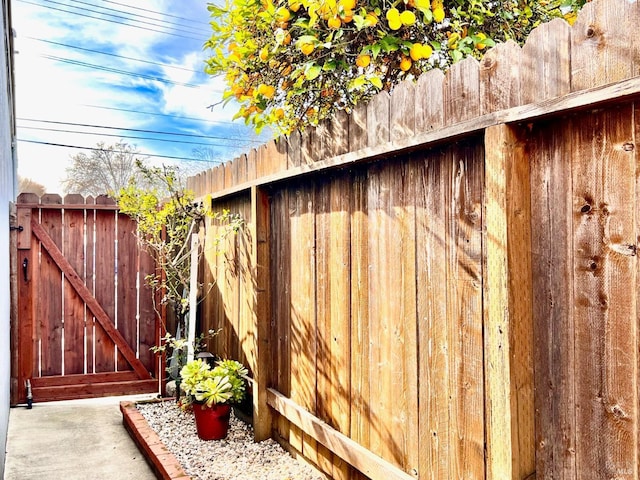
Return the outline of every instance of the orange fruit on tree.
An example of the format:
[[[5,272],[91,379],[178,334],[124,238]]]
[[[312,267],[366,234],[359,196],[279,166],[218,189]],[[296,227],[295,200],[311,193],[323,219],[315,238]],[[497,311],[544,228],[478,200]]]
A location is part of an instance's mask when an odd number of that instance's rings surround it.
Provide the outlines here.
[[[315,48],[313,44],[309,43],[302,43],[299,48],[304,55],[309,55],[313,52]]]
[[[366,68],[370,64],[370,60],[371,60],[370,56],[366,54],[361,54],[356,58],[356,62],[355,62],[358,67]]]
[[[263,96],[268,99],[270,99],[274,96],[275,92],[275,88],[273,86],[264,84],[260,84],[257,90],[259,94]]]
[[[413,61],[417,61],[423,58],[422,53],[422,49],[423,45],[419,43],[415,43],[411,46],[410,51],[410,56]]]
[[[340,28],[341,24],[341,19],[336,16],[329,18],[327,22],[328,27],[335,30]]]
[[[399,17],[402,24],[408,26],[413,25],[416,21],[416,17],[415,15],[412,11],[406,10],[401,13]]]
[[[433,11],[433,17],[435,21],[435,22],[439,23],[443,21],[445,17],[445,13],[443,8],[441,6],[436,8]]]
[[[404,72],[408,71],[411,67],[412,66],[412,62],[410,58],[403,56],[400,62],[399,66],[400,70],[404,71]]]
[[[291,14],[289,10],[286,7],[282,6],[277,9],[275,13],[275,17],[278,22],[286,22],[291,18]]]

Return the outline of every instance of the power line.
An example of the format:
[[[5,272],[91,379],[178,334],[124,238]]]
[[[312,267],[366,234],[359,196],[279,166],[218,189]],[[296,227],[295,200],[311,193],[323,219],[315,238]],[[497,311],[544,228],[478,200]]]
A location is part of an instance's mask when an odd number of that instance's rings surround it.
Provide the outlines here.
[[[204,73],[204,72],[168,64],[135,58],[97,50],[90,49],[49,40],[26,36],[24,38],[36,41],[69,48],[87,52],[100,54],[113,57],[145,63],[160,66],[196,73]]]
[[[229,147],[233,145],[213,143],[208,143],[188,141],[182,141],[166,139],[147,137],[110,134],[97,132],[85,132],[51,128],[18,126],[19,129],[24,129],[42,131],[47,131],[65,133],[87,135],[94,135],[106,137],[114,137],[126,139],[133,139],[149,141],[168,142],[166,143],[185,144],[215,147]],[[237,141],[237,139],[231,138],[223,140],[233,141]]]
[[[95,19],[111,23],[118,24],[147,31],[158,33],[186,39],[193,40],[202,41],[202,38],[182,35],[175,33],[159,30],[149,28],[124,22],[116,21],[72,11],[32,2],[27,0],[16,0],[19,2],[36,6],[56,11],[77,15],[82,17]]]
[[[159,24],[137,19],[135,18],[107,13],[91,9],[84,7],[80,7],[65,3],[60,2],[53,0],[47,0],[47,4],[52,4],[75,9],[85,12],[89,12],[104,16],[127,21],[133,21],[142,24],[160,28],[165,28],[164,24]],[[183,29],[182,33],[199,35],[202,32],[190,31],[184,31]],[[78,3],[95,7],[95,5],[77,0],[70,0]],[[106,18],[103,19],[107,21],[118,21]],[[140,15],[134,14],[128,14],[134,17]],[[99,8],[108,9],[108,7],[97,7]],[[120,13],[127,13],[125,12],[119,12]]]
[[[129,8],[157,14],[166,16],[194,23],[198,23],[207,24],[207,22],[202,22],[198,20],[191,19],[170,14],[147,9],[130,5],[125,4],[114,1],[106,0],[101,0],[105,3],[108,3],[126,7]]]
[[[228,140],[226,139],[241,140],[246,140],[232,137],[224,137],[195,134],[191,134],[176,132],[166,132],[142,129],[138,129],[121,127],[96,125],[92,124],[85,124],[59,121],[22,118],[17,118],[18,121],[25,121],[49,124],[66,125],[80,127],[99,128],[104,129],[124,131],[129,131],[141,133],[147,133],[165,135],[185,137]],[[247,142],[258,143],[263,143],[257,140],[247,140]]]
[[[37,144],[60,147],[96,151],[105,151],[103,149],[92,147],[88,147],[55,143],[32,140],[29,140],[18,138],[18,142]],[[148,153],[136,152],[137,155],[151,157],[173,159],[185,161],[191,161],[209,163],[214,163],[221,164],[225,162],[216,160],[207,160],[172,156],[151,154]],[[115,153],[132,153],[130,152],[116,151],[112,150]]]
[[[203,86],[190,83],[178,82],[161,77],[132,72],[90,63],[52,55],[42,54],[40,57],[51,60],[101,71],[134,77],[168,84],[177,86],[181,86],[191,88],[205,89]],[[210,89],[206,89],[207,91],[218,93],[222,93],[222,90]]]
[[[170,21],[163,19],[159,19],[143,15],[128,12],[118,9],[100,6],[95,4],[78,0],[69,0],[71,2],[94,7],[108,11],[111,11],[146,19],[161,22],[164,24],[173,25],[189,29],[194,31],[186,33],[207,33],[203,30],[195,30],[194,27]],[[123,17],[116,15],[93,11],[96,13],[103,15],[108,15],[117,18],[129,19],[137,21],[144,24],[148,24],[154,26],[162,27],[164,25],[136,20],[135,18]],[[75,8],[79,8],[72,5],[67,5],[70,7]],[[159,11],[158,14],[163,15]]]
[[[204,119],[193,117],[165,114],[154,112],[149,112],[129,109],[125,109],[121,108],[87,104],[79,104],[82,106],[93,108],[120,111],[145,115],[161,116],[164,117],[188,120],[211,123],[220,124],[226,124],[230,125],[239,126],[239,123],[217,120],[212,120]]]

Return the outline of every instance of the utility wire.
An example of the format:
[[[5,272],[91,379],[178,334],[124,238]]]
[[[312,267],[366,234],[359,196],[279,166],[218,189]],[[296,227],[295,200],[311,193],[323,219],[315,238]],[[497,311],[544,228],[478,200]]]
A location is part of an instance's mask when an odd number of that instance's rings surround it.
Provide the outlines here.
[[[135,18],[107,13],[83,7],[76,6],[66,3],[59,2],[54,0],[46,0],[46,4],[51,4],[79,10],[82,12],[89,12],[104,16],[122,20],[125,21],[132,21],[141,24],[159,28],[165,28],[165,24],[161,24],[149,22]],[[182,30],[182,33],[194,35],[198,35],[205,32],[188,31]],[[79,3],[92,6],[92,4],[83,2],[79,0],[71,0]],[[112,21],[112,19],[106,18],[103,20]],[[128,14],[135,17],[138,14]],[[109,8],[107,7],[97,7],[100,8]],[[127,13],[121,11],[118,13]]]
[[[77,15],[82,17],[95,19],[111,23],[118,24],[147,31],[158,33],[191,40],[202,41],[202,38],[182,35],[175,33],[159,30],[157,30],[141,26],[135,25],[129,23],[116,21],[72,11],[32,2],[27,0],[16,0],[19,2],[36,6],[56,11]]]
[[[61,147],[95,151],[103,151],[106,149],[102,149],[93,147],[88,147],[55,143],[31,140],[17,138],[19,142],[36,144]],[[209,163],[214,163],[221,164],[225,162],[216,160],[208,160],[162,155],[150,154],[148,153],[136,152],[137,155],[151,157],[173,159],[185,161],[191,161]],[[111,150],[115,153],[131,153],[129,152]]]
[[[208,143],[188,141],[182,141],[166,139],[147,137],[110,134],[97,132],[87,132],[50,128],[19,126],[18,124],[17,128],[22,129],[57,132],[63,133],[87,135],[92,135],[104,137],[115,137],[125,139],[134,139],[139,140],[163,142],[179,144],[186,144],[213,147],[229,147],[234,145],[215,143]],[[237,139],[230,138],[225,140],[237,142]]]
[[[211,92],[222,93],[222,90],[212,89],[208,89],[200,85],[189,83],[179,82],[156,76],[132,72],[80,61],[46,54],[41,54],[40,57],[51,60],[101,71],[134,77],[148,80],[155,81],[177,86],[181,86],[189,88],[204,89]]]
[[[191,26],[169,21],[164,19],[160,19],[138,14],[127,12],[123,10],[100,6],[95,4],[78,0],[68,0],[74,3],[90,6],[105,10],[141,18],[157,22],[161,22],[161,24],[151,23],[142,21],[135,18],[123,17],[111,14],[106,14],[102,12],[94,12],[104,15],[108,15],[117,18],[123,18],[128,20],[130,19],[145,24],[161,27],[167,24],[182,27],[193,31],[185,33],[193,33],[198,34],[203,33],[207,33],[204,29],[196,30],[197,27],[193,27]],[[67,5],[70,7],[75,8],[79,8],[72,5]]]
[[[211,139],[222,140],[232,139],[235,140],[241,140],[254,143],[264,143],[257,140],[250,140],[228,137],[211,136],[207,135],[191,134],[176,132],[166,132],[150,130],[119,127],[77,123],[57,121],[25,118],[17,118],[18,121],[25,121],[49,124],[66,125],[80,127],[99,128],[104,129],[124,131],[129,131],[141,133],[147,133],[164,135],[186,137]]]
[[[167,13],[160,12],[130,5],[125,4],[114,1],[106,0],[101,0],[105,3],[108,3],[126,7],[128,8],[166,16],[194,23],[201,23],[205,25],[209,23],[196,20],[178,16]]]
[[[226,121],[205,119],[193,117],[164,114],[155,112],[151,112],[121,108],[87,104],[80,104],[80,106],[88,107],[93,108],[110,110],[119,111],[144,115],[160,116],[164,117],[202,122],[218,124],[224,124],[238,126],[240,125],[238,123]]]
[[[165,67],[196,73],[204,73],[204,72],[168,64],[135,58],[102,51],[85,48],[67,44],[33,37],[25,36],[24,38],[36,41],[69,48],[87,52],[100,54],[113,57],[129,60],[150,64]]]

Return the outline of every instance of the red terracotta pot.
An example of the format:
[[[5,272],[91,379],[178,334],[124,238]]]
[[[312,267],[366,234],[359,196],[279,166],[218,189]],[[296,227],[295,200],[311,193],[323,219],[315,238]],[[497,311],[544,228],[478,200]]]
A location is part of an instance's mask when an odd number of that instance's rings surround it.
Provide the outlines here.
[[[215,404],[210,407],[200,404],[193,403],[193,408],[198,436],[204,440],[213,440],[222,439],[226,437],[229,427],[229,423],[231,406],[227,404]]]

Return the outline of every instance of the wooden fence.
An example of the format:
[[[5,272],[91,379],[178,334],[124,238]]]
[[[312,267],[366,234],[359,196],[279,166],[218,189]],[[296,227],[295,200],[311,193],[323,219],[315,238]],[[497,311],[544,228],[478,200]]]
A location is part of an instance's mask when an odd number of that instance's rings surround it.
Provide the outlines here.
[[[313,129],[282,138],[189,180],[197,195],[210,195],[214,206],[240,212],[247,221],[244,232],[221,246],[212,245],[217,226],[207,226],[202,277],[218,285],[201,310],[206,328],[224,328],[212,346],[218,353],[248,362],[254,377],[254,419],[257,437],[274,436],[333,478],[507,479],[639,479],[639,464],[638,237],[638,101],[640,97],[640,42],[634,30],[640,22],[640,4],[624,0],[598,0],[586,5],[573,27],[560,20],[536,28],[522,49],[511,42],[495,47],[479,62],[469,59],[456,64],[445,74],[435,71],[378,96],[367,105]]]
[[[152,258],[139,249],[136,238],[136,224],[127,216],[119,213],[114,201],[106,196],[84,198],[80,195],[47,195],[21,194],[18,198],[12,257],[13,287],[17,293],[17,319],[12,324],[12,404],[25,402],[27,398],[26,381],[31,384],[34,402],[158,391],[159,360],[149,348],[159,343],[159,324],[154,310],[151,292],[144,284],[145,275],[155,272],[155,264]]]

